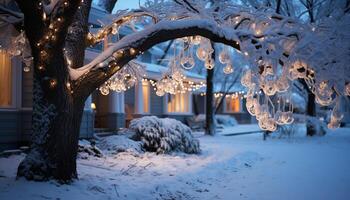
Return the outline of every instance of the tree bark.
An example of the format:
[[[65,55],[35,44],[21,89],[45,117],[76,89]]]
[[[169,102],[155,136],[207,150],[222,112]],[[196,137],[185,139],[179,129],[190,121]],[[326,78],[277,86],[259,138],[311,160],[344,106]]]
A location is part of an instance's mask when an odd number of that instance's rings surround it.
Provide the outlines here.
[[[68,70],[63,51],[65,44],[68,28],[78,7],[80,1],[70,1],[70,6],[66,7],[58,3],[57,9],[52,12],[53,16],[48,16],[49,20],[43,19],[42,16],[43,8],[33,1],[21,0],[16,0],[19,6],[25,16],[24,21],[25,32],[31,48],[34,63],[33,70],[33,102],[32,125],[32,142],[30,151],[26,157],[19,165],[17,173],[17,177],[24,177],[30,180],[36,180],[40,181],[54,178],[63,182],[68,182],[77,177],[76,164],[78,141],[81,119],[85,100],[87,96],[80,96],[80,98],[75,98],[72,90],[69,84]],[[47,34],[52,30],[49,25],[56,23],[57,30],[45,40]],[[57,18],[60,18],[61,23],[57,23]]]
[[[24,27],[32,52],[34,65],[33,108],[32,133],[33,141],[30,152],[20,165],[17,174],[31,180],[46,180],[53,178],[63,182],[68,182],[77,177],[76,162],[80,124],[85,100],[93,91],[116,73],[119,69],[138,55],[130,55],[127,50],[121,59],[115,60],[116,64],[110,67],[94,69],[90,71],[81,78],[75,81],[69,79],[68,67],[65,60],[64,49],[67,44],[67,51],[74,52],[74,48],[69,47],[68,41],[77,45],[84,44],[75,37],[69,38],[69,28],[73,21],[77,9],[81,2],[80,0],[69,1],[68,6],[63,5],[64,1],[59,1],[52,15],[43,20],[43,10],[36,1],[16,0],[24,15]],[[119,47],[126,50],[132,47],[142,52],[161,42],[185,36],[200,35],[205,36],[215,42],[220,42],[231,46],[239,50],[240,46],[236,41],[228,39],[214,31],[209,27],[199,27],[195,25],[191,27],[178,27],[174,30],[166,29],[157,30],[144,38],[135,38],[126,36],[121,40],[135,39],[131,46],[123,46]],[[210,134],[215,134],[215,124],[212,103],[210,103],[211,117],[208,117]],[[77,68],[81,65],[83,57],[77,55],[81,60],[74,60],[72,67]],[[50,28],[50,24],[57,24],[57,30]],[[48,33],[52,33],[55,39],[49,39],[53,36],[46,37]],[[213,94],[211,91],[211,99]]]
[[[283,0],[277,0],[277,1],[276,5],[277,3],[276,8],[276,13],[279,14],[280,14],[281,2]]]
[[[307,109],[307,115],[312,117],[316,117],[316,112],[315,95],[310,91],[308,91]],[[316,130],[315,127],[313,127],[307,124],[307,136],[312,136],[316,134]]]
[[[32,136],[32,143],[30,152],[18,167],[18,177],[23,176],[30,180],[47,180],[52,177],[63,182],[67,182],[77,177],[76,165],[76,161],[79,133],[81,120],[85,99],[74,99],[69,88],[66,85],[66,72],[63,70],[57,73],[57,82],[54,88],[46,80],[46,76],[42,77],[38,73],[34,73],[33,96]],[[44,67],[49,68],[55,66],[65,66],[62,49],[53,49],[50,55],[54,55]],[[34,55],[34,61],[38,60],[38,55]],[[33,67],[38,68],[37,64]]]
[[[308,86],[305,81],[306,80],[299,80],[302,84],[304,88],[307,92],[307,103],[306,114],[311,117],[316,117],[316,111],[315,96],[308,87]],[[307,130],[306,132],[307,136],[312,136],[316,134],[316,129],[312,125],[307,123],[306,126]]]
[[[205,134],[210,135],[215,135],[215,128],[216,122],[215,124],[214,105],[213,88],[214,84],[213,81],[214,73],[214,69],[208,70],[210,69],[207,69],[207,73],[206,82],[207,86],[206,89],[206,127]]]

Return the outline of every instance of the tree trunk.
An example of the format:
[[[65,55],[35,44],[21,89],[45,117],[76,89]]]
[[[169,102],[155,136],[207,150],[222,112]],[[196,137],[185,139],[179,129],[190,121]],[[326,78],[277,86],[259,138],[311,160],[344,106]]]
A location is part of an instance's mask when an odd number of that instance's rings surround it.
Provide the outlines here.
[[[25,177],[30,180],[46,180],[54,178],[63,182],[67,182],[77,177],[76,165],[76,161],[79,133],[84,104],[85,99],[74,99],[71,91],[67,84],[67,74],[62,49],[51,49],[50,54],[52,56],[43,67],[47,69],[45,75],[40,74],[38,61],[39,59],[39,54],[35,54],[36,50],[33,51],[34,61],[33,108],[32,123],[32,145],[29,153],[23,161],[19,164],[17,175]],[[52,69],[57,72],[52,73]],[[51,77],[49,74],[56,75]]]
[[[213,89],[213,85],[214,69],[209,70],[208,68],[207,71],[207,78],[206,82],[207,86],[206,91],[206,129],[205,134],[210,135],[215,135],[215,124],[216,126],[214,112],[214,107],[213,102],[214,104]]]
[[[192,101],[193,107],[193,111],[195,115],[199,115],[199,112],[198,103],[197,103],[199,99],[198,100],[198,95],[193,95]]]
[[[308,91],[308,95],[307,108],[307,115],[311,117],[316,117],[316,112],[315,95],[310,91]],[[311,124],[307,124],[307,136],[312,136],[316,134],[316,129]]]
[[[75,57],[71,58],[73,62],[74,67],[79,67],[83,64],[84,56],[86,28],[80,28],[87,25],[87,19],[90,7],[91,0],[87,0],[83,5],[78,1],[71,1],[68,7],[63,7],[63,2],[59,2],[55,8],[54,15],[50,17],[50,21],[46,21],[42,19],[42,9],[38,7],[36,2],[30,1],[16,0],[25,16],[24,21],[25,32],[31,48],[34,63],[33,70],[33,102],[32,125],[32,142],[30,151],[24,160],[20,163],[17,173],[17,177],[24,177],[30,180],[46,180],[53,178],[63,182],[68,182],[77,177],[76,161],[81,120],[83,112],[84,105],[87,95],[79,95],[78,91],[73,91],[74,84],[70,83],[67,64],[65,60],[64,49],[67,44],[66,51],[72,51],[73,47],[79,47],[75,51]],[[55,39],[50,39],[51,36],[44,40],[45,35],[51,33]],[[56,23],[59,16],[64,16],[61,23]],[[57,31],[53,32],[50,28],[50,24],[56,27]],[[79,4],[83,7],[79,12],[75,12]],[[75,23],[69,32],[68,28],[75,19]],[[75,46],[69,45],[75,42]],[[72,33],[67,37],[68,32]]]

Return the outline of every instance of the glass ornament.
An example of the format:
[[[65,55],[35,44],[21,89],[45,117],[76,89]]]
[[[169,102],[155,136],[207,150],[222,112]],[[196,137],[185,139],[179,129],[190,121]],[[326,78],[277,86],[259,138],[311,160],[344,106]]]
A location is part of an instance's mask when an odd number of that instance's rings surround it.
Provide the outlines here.
[[[290,111],[289,111],[285,113],[286,117],[285,125],[286,124],[292,124],[294,121],[293,113]]]
[[[175,81],[181,82],[185,79],[185,75],[180,71],[178,70],[174,72],[171,76]]]
[[[252,74],[251,70],[247,70],[244,74],[241,79],[241,84],[246,87],[249,87],[251,84]]]
[[[192,44],[197,45],[199,45],[201,42],[201,36],[195,36],[193,37],[192,38]]]
[[[277,125],[275,120],[272,118],[268,118],[267,117],[266,122],[263,122],[266,124],[267,130],[271,131],[275,131],[277,129]]]
[[[279,125],[283,125],[284,123],[282,119],[282,116],[283,112],[279,110],[275,113],[275,117],[274,115],[277,124]]]
[[[164,96],[165,94],[166,93],[162,90],[157,90],[156,93],[157,96]]]
[[[298,79],[298,75],[295,69],[294,68],[290,68],[288,71],[287,77],[291,80],[295,80]]]
[[[215,64],[214,60],[210,58],[208,58],[205,62],[205,67],[210,70],[214,68]]]
[[[341,121],[343,119],[344,115],[340,108],[338,101],[337,103],[334,107],[331,113],[331,119],[335,121]]]
[[[279,79],[276,83],[276,88],[278,92],[285,92],[287,91],[289,87],[289,83],[287,78],[283,78]]]
[[[225,47],[220,53],[219,55],[219,59],[220,63],[225,64],[229,63],[231,61],[230,58],[228,51],[227,51]]]
[[[340,123],[336,121],[331,121],[331,122],[327,124],[327,127],[330,129],[336,129],[340,127]]]
[[[343,93],[347,96],[350,96],[350,83],[347,83],[345,87],[345,92]]]
[[[260,111],[257,115],[256,113],[256,119],[260,121],[263,120],[265,120],[269,118],[269,113],[261,110],[261,105],[260,107]]]
[[[28,66],[24,66],[23,69],[24,72],[30,72],[30,67]]]
[[[329,86],[327,82],[324,81],[316,85],[315,90],[315,98],[317,103],[323,106],[329,106],[333,101],[334,100],[332,96],[334,92],[332,88]]]
[[[191,69],[195,66],[195,62],[193,58],[191,56],[189,57],[185,57],[185,56],[181,58],[180,63],[183,68],[187,70]]]
[[[277,90],[275,84],[275,82],[271,80],[267,80],[269,81],[265,81],[263,85],[261,86],[264,91],[265,94],[269,96],[271,96],[275,94]]]
[[[223,69],[223,71],[225,74],[229,74],[233,73],[234,70],[231,64],[227,64]]]
[[[268,128],[265,120],[260,120],[258,123],[259,127],[263,130],[268,130]]]
[[[101,94],[104,95],[108,95],[110,91],[109,92],[109,88],[105,85],[99,88]]]
[[[205,49],[200,46],[200,47],[197,48],[196,53],[196,54],[198,58],[199,59],[203,61],[205,61],[208,55]]]
[[[306,78],[307,70],[307,64],[301,61],[295,61],[290,67],[288,73],[288,78],[291,78],[289,79],[294,80],[300,78]]]

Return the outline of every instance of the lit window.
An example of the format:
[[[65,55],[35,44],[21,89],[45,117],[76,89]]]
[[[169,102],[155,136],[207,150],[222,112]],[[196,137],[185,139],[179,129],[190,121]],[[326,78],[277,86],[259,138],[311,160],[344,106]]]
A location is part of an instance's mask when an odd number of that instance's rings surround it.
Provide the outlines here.
[[[187,93],[178,93],[174,95],[172,95],[168,94],[168,96],[167,109],[169,113],[188,113],[189,111],[189,98],[190,93],[186,92]]]
[[[143,100],[143,112],[145,113],[149,113],[150,111],[150,90],[149,83],[145,81],[143,81],[142,84]]]
[[[237,97],[234,98],[230,96],[225,98],[225,111],[228,112],[240,112],[240,99],[241,98]]]
[[[12,78],[11,80],[12,74],[11,59],[7,53],[3,51],[0,50],[0,97],[0,106],[5,107],[11,106],[12,104]]]

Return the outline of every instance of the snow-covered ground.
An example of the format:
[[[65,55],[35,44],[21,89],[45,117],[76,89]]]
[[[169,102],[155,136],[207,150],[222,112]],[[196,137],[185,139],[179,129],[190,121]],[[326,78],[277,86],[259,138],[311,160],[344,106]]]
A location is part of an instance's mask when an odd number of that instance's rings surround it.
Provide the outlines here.
[[[16,167],[24,155],[12,156],[8,158],[0,158],[0,199],[141,199],[252,199],[279,199],[318,199],[330,199],[345,200],[350,199],[350,175],[349,171],[350,161],[350,129],[338,129],[323,137],[316,137],[310,138],[298,136],[287,139],[269,138],[263,142],[261,134],[253,134],[227,137],[218,135],[214,137],[200,136],[202,155],[187,155],[183,154],[169,155],[157,155],[152,153],[140,154],[136,152],[124,152],[116,154],[108,154],[102,158],[92,157],[78,160],[79,180],[69,185],[60,185],[53,181],[49,182],[29,182],[22,179],[15,181]]]

